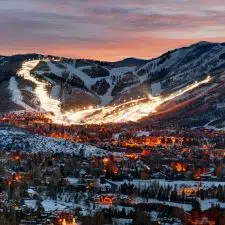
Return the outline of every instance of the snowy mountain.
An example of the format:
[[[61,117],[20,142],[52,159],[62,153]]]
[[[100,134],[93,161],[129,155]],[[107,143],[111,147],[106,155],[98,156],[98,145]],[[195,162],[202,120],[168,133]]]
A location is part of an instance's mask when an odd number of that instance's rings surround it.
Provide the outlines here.
[[[9,57],[1,57],[0,62],[0,84],[4,97],[6,103],[0,109],[1,112],[7,112],[15,109],[19,110],[25,108],[23,104],[18,104],[19,101],[13,100],[13,94],[21,99],[30,106],[38,109],[38,100],[34,92],[36,79],[48,86],[47,91],[51,98],[56,98],[60,100],[62,104],[62,108],[65,107],[65,109],[77,107],[78,106],[82,108],[87,105],[105,105],[110,103],[115,98],[112,94],[116,95],[116,89],[115,87],[124,74],[131,73],[139,66],[143,65],[147,61],[138,59],[126,59],[122,61],[112,63],[110,62],[103,62],[88,60],[77,60],[33,54],[27,55],[17,55]],[[35,64],[32,68],[28,68],[34,79],[29,80],[19,75],[22,65],[29,60],[34,60]],[[14,80],[10,78],[15,77]]]
[[[87,107],[103,106],[117,104],[127,100],[139,98],[150,94],[154,96],[164,95],[180,89],[188,85],[204,78],[208,74],[215,79],[211,82],[218,82],[225,71],[225,43],[218,43],[200,42],[193,45],[170,51],[154,59],[146,60],[131,58],[116,62],[105,62],[82,59],[72,59],[34,54],[22,55],[17,55],[9,57],[0,56],[0,90],[1,100],[0,113],[16,110],[28,109],[43,110],[54,108],[56,110],[80,110]],[[223,103],[223,96],[219,104],[221,110]]]

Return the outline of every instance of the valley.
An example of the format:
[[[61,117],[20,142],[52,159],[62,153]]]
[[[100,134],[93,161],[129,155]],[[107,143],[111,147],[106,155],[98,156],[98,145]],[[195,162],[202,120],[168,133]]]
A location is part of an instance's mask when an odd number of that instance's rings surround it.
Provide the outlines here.
[[[136,224],[139,219],[141,224],[185,224],[215,224],[221,221],[225,207],[225,170],[224,166],[225,130],[224,116],[225,108],[225,71],[224,44],[201,42],[190,46],[168,52],[155,59],[148,60],[128,59],[117,62],[105,62],[89,60],[70,59],[53,56],[46,56],[34,54],[13,56],[3,58],[4,62],[0,67],[2,78],[0,85],[1,102],[0,109],[0,141],[2,170],[2,209],[10,211],[9,218],[3,217],[4,221],[18,220],[20,224],[38,223],[59,225],[72,224],[90,224],[90,221],[101,220],[109,224]]]

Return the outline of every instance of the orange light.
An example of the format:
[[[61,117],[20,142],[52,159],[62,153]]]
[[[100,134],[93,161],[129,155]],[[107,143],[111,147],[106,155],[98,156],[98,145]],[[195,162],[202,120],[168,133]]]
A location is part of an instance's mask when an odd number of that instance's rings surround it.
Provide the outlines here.
[[[185,172],[186,170],[186,166],[183,164],[178,162],[173,165],[174,169],[178,172]]]
[[[22,176],[18,175],[14,178],[18,181],[22,178],[20,177]]]
[[[137,159],[138,157],[139,156],[133,153],[126,153],[125,156],[131,159]]]
[[[118,170],[119,171],[117,167],[116,166],[113,170],[113,172],[115,175],[118,174]]]
[[[111,196],[104,196],[100,197],[100,203],[105,204],[112,204],[113,202],[113,197]]]
[[[15,156],[15,160],[19,161],[20,160],[20,156]]]
[[[150,155],[150,151],[145,149],[144,149],[141,154],[142,156],[146,157]]]
[[[104,164],[106,164],[110,161],[109,160],[108,158],[104,158],[103,161]]]

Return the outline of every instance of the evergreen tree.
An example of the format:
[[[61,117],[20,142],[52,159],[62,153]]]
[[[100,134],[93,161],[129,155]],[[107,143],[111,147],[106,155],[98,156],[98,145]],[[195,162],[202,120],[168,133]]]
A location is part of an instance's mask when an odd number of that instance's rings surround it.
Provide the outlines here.
[[[200,202],[196,199],[194,199],[192,203],[192,209],[196,211],[201,211],[201,207]]]

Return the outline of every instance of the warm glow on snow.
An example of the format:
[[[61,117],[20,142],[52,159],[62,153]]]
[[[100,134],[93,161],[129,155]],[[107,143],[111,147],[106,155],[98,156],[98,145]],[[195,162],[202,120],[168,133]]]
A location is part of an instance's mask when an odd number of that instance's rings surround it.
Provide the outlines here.
[[[76,112],[62,112],[60,106],[60,101],[54,99],[49,95],[47,91],[47,87],[48,83],[44,83],[39,81],[33,76],[30,74],[30,70],[36,66],[40,61],[37,60],[33,61],[28,61],[23,64],[22,68],[19,72],[19,75],[23,76],[24,78],[33,82],[37,85],[34,91],[36,95],[40,102],[40,111],[50,112],[54,112],[53,122],[63,124],[89,123],[90,124],[113,123],[119,123],[131,121],[137,121],[146,116],[156,111],[159,106],[166,102],[182,95],[194,89],[203,84],[207,83],[211,80],[210,76],[199,82],[196,82],[181,89],[165,97],[159,96],[153,98],[150,94],[148,99],[146,98],[140,98],[135,100],[129,101],[119,105],[113,106],[108,106],[97,108],[93,108],[89,107],[85,110],[80,111]]]

